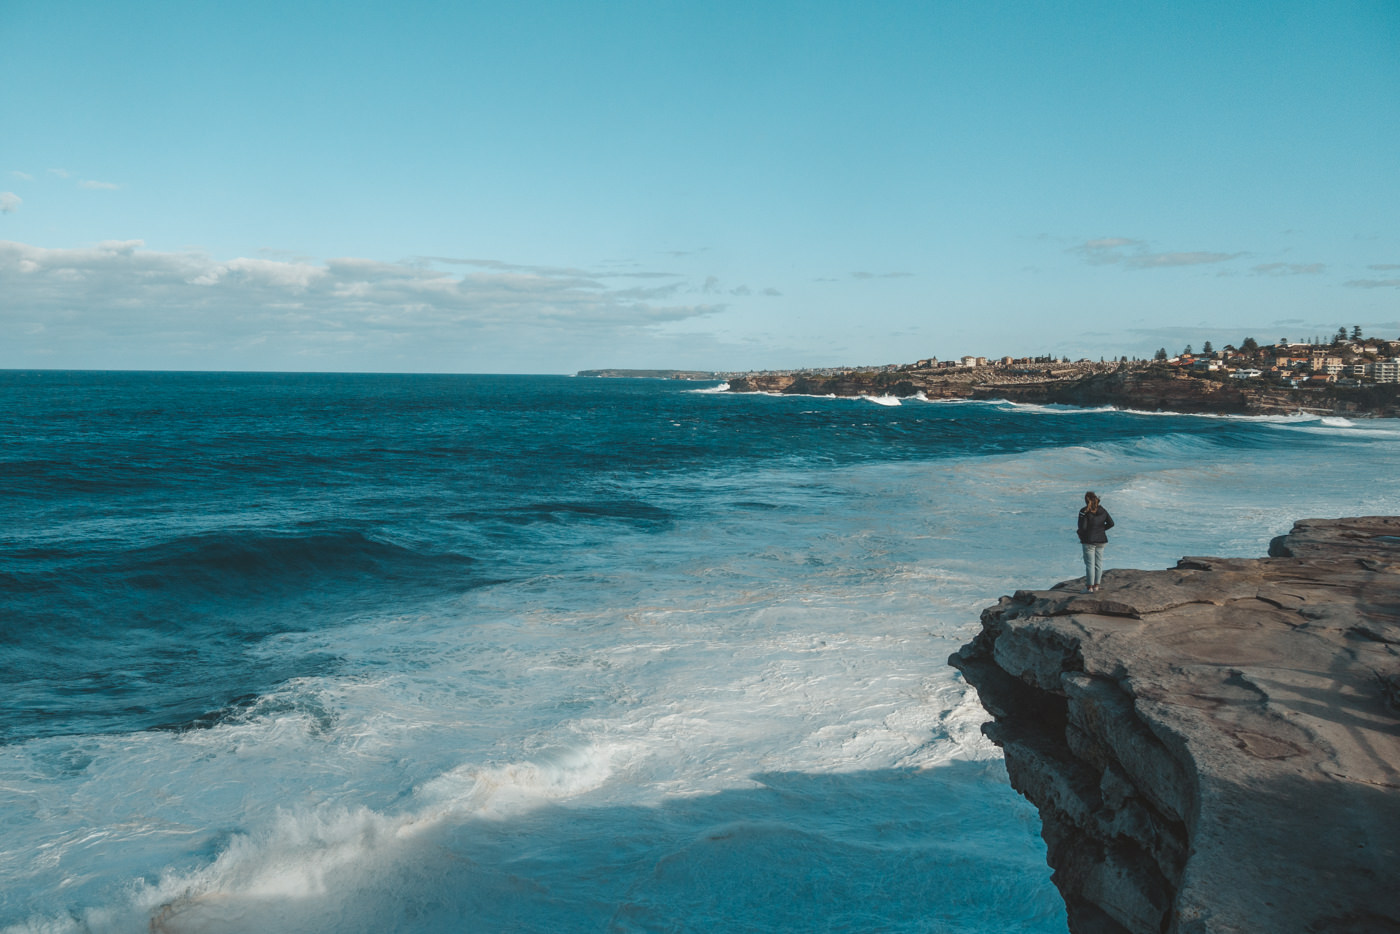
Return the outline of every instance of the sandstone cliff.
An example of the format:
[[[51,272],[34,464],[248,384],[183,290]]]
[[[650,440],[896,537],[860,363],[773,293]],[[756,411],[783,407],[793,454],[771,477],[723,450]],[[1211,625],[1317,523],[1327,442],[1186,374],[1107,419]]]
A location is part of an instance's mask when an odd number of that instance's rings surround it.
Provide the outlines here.
[[[1082,579],[1044,591],[1021,591],[983,612],[981,634],[952,657],[994,718],[984,729],[1003,749],[1012,785],[1039,807],[1049,858],[1076,934],[1247,932],[1331,934],[1400,931],[1400,567],[1400,516],[1300,522],[1261,559],[1185,558],[1168,571],[1109,570],[1100,593],[1081,594]]]
[[[1140,410],[1194,413],[1269,415],[1303,412],[1334,415],[1400,416],[1400,386],[1382,385],[1355,387],[1290,388],[1257,380],[1214,379],[1195,377],[1163,367],[1144,367],[1093,374],[1077,379],[980,387],[972,394],[979,398],[1002,398],[1010,401],[1066,404],[1080,406],[1110,406]]]
[[[753,374],[729,378],[730,391],[812,395],[909,397],[921,393],[928,399],[961,398],[1086,406],[1112,406],[1125,409],[1198,413],[1266,415],[1306,412],[1317,414],[1400,417],[1400,385],[1375,385],[1360,387],[1292,388],[1255,380],[1197,378],[1165,366],[1094,364],[1069,366],[1063,372],[1026,374],[995,366],[965,369],[938,369],[882,371],[853,371],[839,375],[789,374]]]

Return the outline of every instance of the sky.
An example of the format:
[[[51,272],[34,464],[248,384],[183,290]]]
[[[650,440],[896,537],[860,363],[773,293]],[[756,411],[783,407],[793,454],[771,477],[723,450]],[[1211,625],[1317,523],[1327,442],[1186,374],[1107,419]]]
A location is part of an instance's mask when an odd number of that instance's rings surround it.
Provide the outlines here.
[[[1309,339],[1359,325],[1367,336],[1400,338],[1400,4],[1394,0],[1018,2],[992,0],[432,2],[0,0],[0,368],[563,373],[607,367],[739,370],[901,363],[932,356],[1149,356],[1159,347]]]

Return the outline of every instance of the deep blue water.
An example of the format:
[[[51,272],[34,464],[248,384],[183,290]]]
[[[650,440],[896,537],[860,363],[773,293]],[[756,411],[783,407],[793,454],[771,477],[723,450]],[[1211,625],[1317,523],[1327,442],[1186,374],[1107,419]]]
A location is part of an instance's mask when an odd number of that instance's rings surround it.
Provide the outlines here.
[[[1119,522],[1109,565],[1162,566],[1183,553],[1256,553],[1296,517],[1397,511],[1400,426],[1386,421],[1209,418],[987,404],[772,397],[697,392],[697,383],[562,377],[18,372],[0,372],[0,754],[0,817],[10,836],[0,867],[0,930],[147,930],[252,930],[266,921],[254,908],[218,923],[202,913],[207,898],[269,898],[253,877],[284,859],[321,867],[338,832],[359,840],[351,865],[404,874],[423,860],[361,838],[376,821],[421,826],[432,800],[436,845],[495,873],[530,850],[568,849],[575,857],[518,869],[537,896],[505,895],[499,881],[468,883],[433,861],[439,879],[381,891],[353,874],[297,889],[340,892],[381,929],[452,929],[468,903],[485,930],[760,930],[792,910],[748,887],[719,899],[747,860],[778,860],[785,885],[813,889],[811,929],[959,930],[1063,929],[1031,814],[1005,787],[993,749],[975,735],[979,712],[942,660],[975,626],[977,609],[1013,587],[1045,586],[1078,573],[1067,538],[1082,489],[1096,487]],[[988,823],[955,859],[937,805],[894,843],[934,876],[900,894],[850,868],[887,859],[878,842],[847,839],[863,822],[899,821],[875,804],[824,818],[806,803],[835,789],[902,800],[946,797]],[[794,801],[744,799],[763,827],[737,831],[732,852],[685,844],[743,819],[720,805],[754,785],[804,788]],[[620,882],[581,883],[587,864],[610,877],[639,872],[656,885],[652,901]],[[638,863],[577,843],[584,832],[631,846]],[[284,930],[336,929],[309,908]],[[480,830],[496,808],[516,822],[511,832]],[[922,904],[932,884],[957,910]],[[856,872],[835,897],[835,872]],[[210,775],[237,776],[238,795]],[[133,781],[149,801],[132,811]]]
[[[330,626],[347,613],[404,609],[421,599],[535,574],[577,550],[598,547],[616,528],[665,529],[681,514],[736,508],[762,511],[772,505],[688,497],[690,479],[768,466],[820,470],[872,461],[933,460],[1145,438],[1164,429],[1161,418],[1050,419],[1012,409],[960,406],[853,407],[849,401],[820,399],[782,406],[767,398],[701,395],[690,384],[649,380],[582,380],[562,377],[9,372],[0,375],[5,482],[0,507],[10,519],[2,556],[8,612],[0,623],[0,673],[14,690],[0,714],[0,736],[7,742],[48,734],[189,726],[281,680],[333,669],[333,657],[248,659],[242,648],[273,633]],[[1200,436],[1246,448],[1256,442],[1234,422],[1222,421],[1197,427]]]

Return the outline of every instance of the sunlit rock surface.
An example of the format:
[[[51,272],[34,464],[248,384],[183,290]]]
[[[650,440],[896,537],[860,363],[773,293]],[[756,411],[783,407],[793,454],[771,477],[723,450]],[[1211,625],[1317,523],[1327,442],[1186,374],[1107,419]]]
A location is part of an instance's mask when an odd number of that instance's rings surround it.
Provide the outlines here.
[[[1039,807],[1051,865],[1077,934],[1134,932],[1400,932],[1400,516],[1301,521],[1261,559],[1190,557],[1165,571],[1109,570],[1098,594],[1082,594],[1082,578],[1045,591],[1021,591],[983,612],[981,633],[950,660],[976,688],[993,719],[984,729],[1003,748],[1012,785]]]

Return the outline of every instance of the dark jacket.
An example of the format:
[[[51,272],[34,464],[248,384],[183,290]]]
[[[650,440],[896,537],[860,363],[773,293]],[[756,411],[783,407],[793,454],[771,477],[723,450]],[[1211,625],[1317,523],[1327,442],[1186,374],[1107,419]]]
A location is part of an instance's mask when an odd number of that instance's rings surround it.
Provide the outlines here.
[[[1080,510],[1078,517],[1078,537],[1081,543],[1088,544],[1103,544],[1108,542],[1106,532],[1114,526],[1113,520],[1106,509],[1101,504],[1096,512],[1090,513],[1086,507]]]

